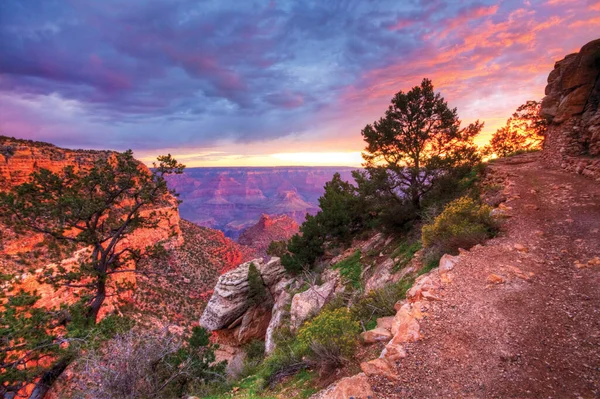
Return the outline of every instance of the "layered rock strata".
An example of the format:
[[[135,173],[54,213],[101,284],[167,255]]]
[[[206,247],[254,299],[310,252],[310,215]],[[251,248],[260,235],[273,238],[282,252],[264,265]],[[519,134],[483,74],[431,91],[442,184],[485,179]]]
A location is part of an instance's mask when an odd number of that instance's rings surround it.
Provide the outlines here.
[[[578,53],[568,55],[563,59],[557,62],[553,70],[549,75],[541,110],[542,115],[548,119],[549,123],[543,150],[543,157],[545,162],[594,179],[600,180],[600,38],[584,45]]]

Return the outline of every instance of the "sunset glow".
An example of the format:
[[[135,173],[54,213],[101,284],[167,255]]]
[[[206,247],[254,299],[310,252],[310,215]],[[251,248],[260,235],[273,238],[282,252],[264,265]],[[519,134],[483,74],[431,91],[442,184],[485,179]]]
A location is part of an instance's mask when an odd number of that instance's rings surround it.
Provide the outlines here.
[[[130,148],[147,162],[167,151],[195,166],[268,166],[294,164],[319,165],[360,165],[361,128],[381,117],[394,93],[408,90],[427,76],[464,122],[485,121],[485,128],[476,143],[483,145],[522,102],[542,99],[547,77],[555,62],[598,36],[600,0],[563,1],[445,2],[350,1],[340,4],[281,1],[256,5],[225,2],[204,3],[158,0],[150,2],[84,1],[57,3],[8,0],[0,8],[0,134],[50,142],[63,147],[124,150]]]

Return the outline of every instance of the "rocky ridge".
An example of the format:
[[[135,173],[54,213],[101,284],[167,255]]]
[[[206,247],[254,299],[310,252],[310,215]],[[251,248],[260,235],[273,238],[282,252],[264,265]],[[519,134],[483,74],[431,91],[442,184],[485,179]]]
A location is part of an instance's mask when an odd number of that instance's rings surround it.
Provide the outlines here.
[[[255,225],[244,230],[240,235],[238,242],[243,245],[256,249],[258,255],[262,256],[266,256],[266,251],[269,245],[273,241],[286,241],[298,232],[299,227],[297,222],[289,216],[285,215],[269,215],[263,214],[259,220]]]
[[[267,260],[260,258],[245,263],[221,276],[200,320],[200,325],[214,332],[223,350],[220,359],[230,360],[239,356],[241,345],[253,339],[265,340],[265,353],[270,354],[275,348],[274,333],[285,323],[289,323],[292,330],[296,330],[308,319],[316,314],[335,297],[345,291],[346,285],[339,272],[331,267],[358,252],[362,253],[360,263],[368,266],[363,269],[362,280],[368,288],[365,293],[396,281],[404,276],[417,270],[420,266],[419,256],[401,269],[396,268],[397,260],[389,257],[396,243],[378,232],[365,240],[358,240],[353,243],[352,247],[336,256],[330,256],[324,265],[325,269],[320,278],[320,282],[314,281],[309,284],[303,277],[291,278],[286,275],[279,259],[274,257]],[[266,288],[270,294],[267,301],[259,305],[252,304],[248,297],[248,268],[250,263],[255,263],[262,276]],[[251,320],[254,327],[245,327]]]

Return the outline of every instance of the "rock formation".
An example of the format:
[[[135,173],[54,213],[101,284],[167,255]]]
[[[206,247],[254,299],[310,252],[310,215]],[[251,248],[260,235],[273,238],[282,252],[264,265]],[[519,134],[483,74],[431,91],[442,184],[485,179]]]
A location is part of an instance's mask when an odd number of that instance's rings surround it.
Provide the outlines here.
[[[91,166],[96,160],[108,157],[115,152],[109,151],[77,150],[63,149],[47,143],[16,139],[0,135],[0,152],[2,156],[0,160],[0,191],[6,191],[27,181],[32,172],[37,171],[43,168],[54,172],[58,172],[71,165],[75,170],[84,169]],[[140,229],[123,241],[124,244],[140,249],[159,241],[169,239],[171,246],[181,244],[181,232],[179,228],[180,217],[176,206],[176,199],[172,197],[167,200],[169,206],[153,211],[166,212],[168,216],[157,229]],[[3,250],[6,255],[30,250],[43,238],[39,235],[29,235],[25,237],[14,237],[9,230],[4,235]],[[173,230],[176,234],[175,238],[170,240],[170,235]],[[5,230],[0,225],[0,229]]]
[[[297,222],[289,216],[285,215],[269,215],[263,214],[257,224],[243,231],[237,241],[241,244],[255,249],[260,256],[265,256],[267,248],[272,241],[286,241],[291,238],[294,234],[298,232],[299,227]]]
[[[284,322],[289,316],[289,312],[286,308],[291,304],[292,296],[286,290],[282,290],[278,297],[276,299],[271,314],[271,319],[266,331],[265,340],[265,353],[268,354],[272,353],[275,348],[274,335],[275,331],[282,326]]]
[[[562,60],[556,63],[554,69],[549,75],[541,110],[542,115],[548,119],[549,124],[544,145],[543,154],[545,161],[553,165],[596,179],[600,179],[600,38],[583,46],[578,53],[568,55]]]
[[[257,316],[257,311],[249,299],[248,270],[251,263],[255,264],[261,275],[268,297],[267,303],[261,305],[271,306],[283,289],[282,285],[278,284],[283,279],[285,272],[278,257],[265,263],[262,259],[256,259],[242,264],[236,268],[220,276],[215,288],[214,292],[203,313],[200,320],[200,325],[211,331],[226,329],[232,330],[237,328],[239,333],[240,325],[242,329],[251,330],[255,338],[263,338],[270,320],[270,310],[262,308],[262,312],[268,314],[268,320],[264,320],[259,324],[264,327],[261,331],[247,326],[243,328],[245,319],[247,324],[254,320],[250,317],[244,316],[250,312]],[[250,338],[245,334],[244,339]],[[236,332],[237,338],[241,338]]]
[[[277,215],[285,214],[301,224],[307,213],[315,214],[318,210],[318,199],[324,192],[324,184],[332,178],[335,172],[339,172],[344,180],[351,180],[352,168],[312,167],[279,167],[275,168],[187,168],[183,175],[172,176],[168,177],[169,185],[181,194],[179,198],[184,202],[179,206],[182,217],[202,226],[223,230],[228,237],[236,239],[242,231],[256,224],[262,214]]]
[[[369,381],[367,377],[384,377],[393,381],[398,380],[399,376],[396,369],[396,362],[408,356],[405,345],[421,340],[422,336],[419,320],[423,318],[424,313],[429,307],[428,302],[439,300],[441,286],[451,280],[451,273],[460,257],[456,256],[444,255],[440,261],[439,267],[417,278],[412,288],[407,292],[406,299],[395,304],[396,315],[392,317],[385,317],[377,320],[377,327],[361,334],[363,343],[368,345],[380,342],[387,342],[379,357],[372,360],[363,362],[360,366],[362,373],[342,379],[323,390],[312,396],[311,399],[329,399],[354,397],[358,398],[375,397]]]
[[[318,313],[321,309],[332,297],[338,282],[335,280],[329,280],[319,286],[312,286],[307,290],[297,294],[293,297],[291,306],[290,315],[291,316],[290,323],[292,330],[296,330],[302,323],[310,317]]]

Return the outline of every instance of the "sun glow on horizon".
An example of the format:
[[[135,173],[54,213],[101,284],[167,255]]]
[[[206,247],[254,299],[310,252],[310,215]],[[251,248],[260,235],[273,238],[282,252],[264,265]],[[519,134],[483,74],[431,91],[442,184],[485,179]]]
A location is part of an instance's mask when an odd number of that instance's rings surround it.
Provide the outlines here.
[[[304,165],[327,166],[360,166],[363,161],[360,151],[355,152],[303,152],[281,153],[272,154],[271,157],[272,157],[290,165]]]

